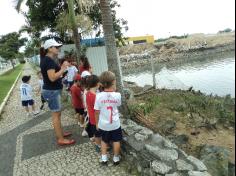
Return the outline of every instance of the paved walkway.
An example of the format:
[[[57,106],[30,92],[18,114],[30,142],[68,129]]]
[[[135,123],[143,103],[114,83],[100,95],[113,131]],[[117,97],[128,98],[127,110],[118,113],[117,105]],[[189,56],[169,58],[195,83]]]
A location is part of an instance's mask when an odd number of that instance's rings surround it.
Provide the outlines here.
[[[27,117],[25,112],[21,105],[19,91],[19,87],[21,83],[21,78],[17,83],[0,119],[0,176],[65,176],[69,175],[88,176],[126,176],[131,175],[125,172],[125,162],[118,166],[113,166],[111,165],[107,167],[101,166],[99,162],[99,156],[95,151],[94,146],[90,143],[88,139],[81,136],[81,129],[76,125],[76,121],[74,118],[73,111],[68,107],[65,108],[62,114],[62,124],[66,130],[73,132],[73,137],[77,141],[76,145],[68,147],[59,147],[56,143],[50,117],[50,113],[47,111],[43,112],[36,117]],[[34,88],[37,88],[37,78],[31,66],[27,63],[24,68],[23,74],[32,75],[31,84]],[[35,97],[36,102],[40,102],[40,97]],[[35,106],[39,107],[39,103]]]

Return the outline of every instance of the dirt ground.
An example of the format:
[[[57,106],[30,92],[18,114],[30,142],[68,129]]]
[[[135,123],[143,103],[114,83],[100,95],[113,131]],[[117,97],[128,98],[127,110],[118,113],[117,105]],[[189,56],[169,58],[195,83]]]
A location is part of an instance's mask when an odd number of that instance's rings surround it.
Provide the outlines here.
[[[202,118],[197,118],[191,119],[189,116],[188,108],[182,109],[181,111],[177,112],[176,108],[182,103],[181,98],[183,96],[191,97],[191,101],[195,103],[194,107],[199,110],[200,113],[206,117],[215,116],[217,113],[211,111],[214,111],[211,106],[216,106],[213,104],[208,104],[208,107],[206,111],[202,110],[200,105],[199,108],[197,102],[205,101],[205,95],[197,95],[196,93],[180,91],[180,90],[173,91],[163,90],[159,90],[153,91],[135,97],[133,100],[129,101],[129,107],[136,107],[130,110],[134,111],[139,111],[136,114],[146,126],[151,126],[155,131],[167,136],[171,133],[173,135],[187,135],[189,139],[188,144],[180,147],[184,150],[189,154],[196,155],[196,151],[198,147],[205,144],[212,145],[221,146],[227,148],[230,152],[230,158],[229,158],[232,163],[235,163],[235,129],[233,126],[221,125],[219,122],[216,126],[216,128],[210,129],[206,127],[199,127],[202,122]],[[176,122],[176,129],[168,133],[162,130],[163,125],[169,120]],[[212,103],[215,99],[216,102],[225,101],[223,98],[218,97],[216,98],[211,98],[210,100]],[[133,87],[132,89],[136,95],[143,89],[138,87]],[[235,117],[235,108],[229,110]],[[156,99],[156,104],[152,104],[153,99]],[[141,110],[139,109],[137,110],[137,106],[141,106]],[[190,134],[196,130],[197,134]],[[147,113],[142,110],[147,108]],[[149,104],[153,105],[151,108]]]
[[[219,146],[227,148],[230,152],[230,156],[229,160],[233,163],[235,163],[235,134],[234,129],[226,129],[221,127],[220,126],[218,130],[208,130],[203,128],[198,130],[200,132],[199,134],[195,136],[191,135],[192,128],[186,128],[184,124],[182,123],[177,123],[177,129],[174,131],[177,135],[186,134],[189,136],[189,144],[190,148],[186,149],[185,147],[186,152],[195,154],[193,153],[196,151],[194,151],[196,147],[201,145],[206,144],[210,145]]]

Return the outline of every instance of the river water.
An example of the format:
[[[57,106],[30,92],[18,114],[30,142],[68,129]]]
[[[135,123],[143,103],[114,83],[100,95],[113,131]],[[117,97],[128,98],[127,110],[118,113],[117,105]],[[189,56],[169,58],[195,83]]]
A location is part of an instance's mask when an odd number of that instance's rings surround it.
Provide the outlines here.
[[[194,90],[199,90],[204,93],[209,94],[224,96],[229,94],[233,97],[235,97],[235,52],[229,53],[212,57],[203,57],[191,59],[179,60],[178,61],[164,64],[159,64],[155,65],[155,69],[156,87],[158,88],[177,89],[181,89],[185,90],[192,86]],[[124,80],[129,81],[136,82],[140,86],[153,85],[153,77],[151,65],[140,68],[142,69],[137,70],[124,74]]]

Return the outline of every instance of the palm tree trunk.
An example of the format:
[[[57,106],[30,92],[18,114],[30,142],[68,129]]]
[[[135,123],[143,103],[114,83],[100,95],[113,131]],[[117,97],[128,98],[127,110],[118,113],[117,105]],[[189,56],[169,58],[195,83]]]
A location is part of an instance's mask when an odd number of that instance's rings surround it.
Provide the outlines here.
[[[77,64],[79,64],[79,61],[81,53],[81,46],[80,41],[81,37],[79,33],[78,32],[78,27],[76,21],[74,7],[74,0],[68,0],[68,3],[70,18],[72,26],[72,28],[74,39],[76,49],[77,59]]]
[[[100,5],[102,16],[102,21],[104,33],[106,49],[108,65],[108,69],[114,73],[115,73],[117,80],[117,87],[122,96],[122,109],[121,107],[122,112],[124,115],[128,115],[128,109],[126,100],[123,87],[122,74],[119,57],[118,54],[116,46],[116,42],[114,30],[113,26],[113,22],[111,12],[110,4],[110,0],[100,0]]]

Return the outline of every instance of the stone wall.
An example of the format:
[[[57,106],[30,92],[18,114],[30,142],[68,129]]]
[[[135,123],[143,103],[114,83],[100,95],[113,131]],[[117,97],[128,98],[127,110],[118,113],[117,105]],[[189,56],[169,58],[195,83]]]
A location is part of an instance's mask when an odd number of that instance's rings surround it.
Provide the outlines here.
[[[125,158],[129,163],[127,167],[130,173],[135,172],[139,175],[144,176],[211,176],[207,171],[207,169],[203,162],[192,156],[188,156],[185,152],[178,148],[177,146],[167,139],[158,134],[154,134],[151,130],[144,127],[140,126],[136,123],[128,119],[121,119],[122,127],[125,134],[124,138],[124,142],[122,146],[122,153]]]

